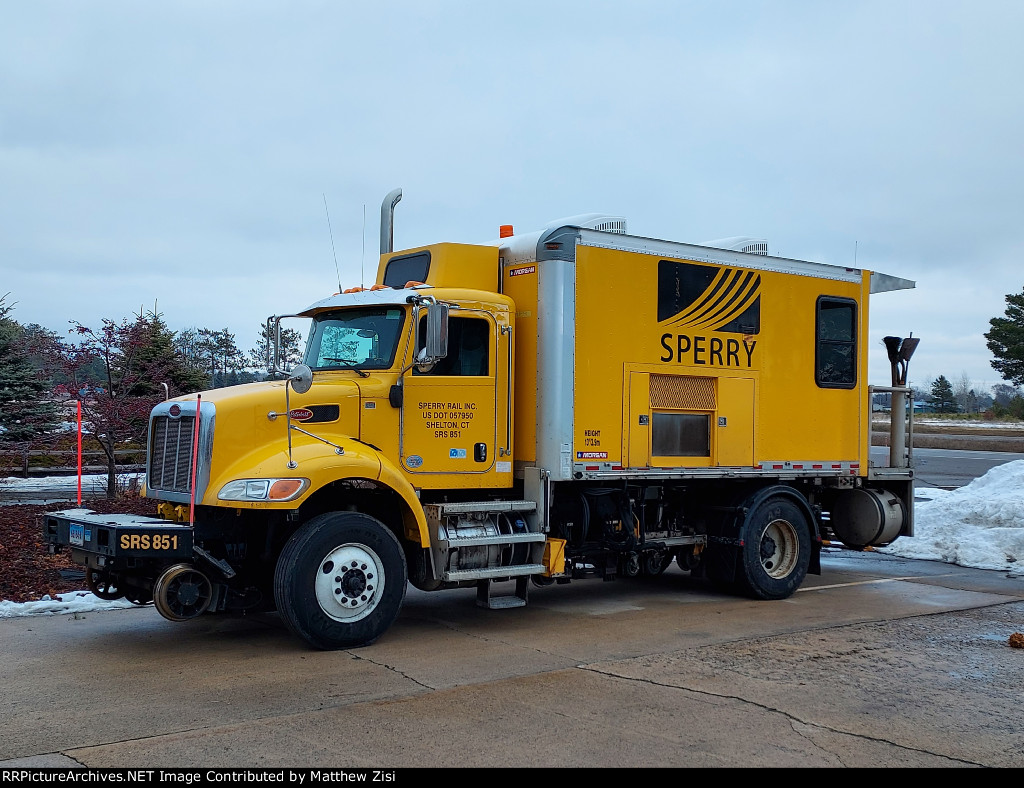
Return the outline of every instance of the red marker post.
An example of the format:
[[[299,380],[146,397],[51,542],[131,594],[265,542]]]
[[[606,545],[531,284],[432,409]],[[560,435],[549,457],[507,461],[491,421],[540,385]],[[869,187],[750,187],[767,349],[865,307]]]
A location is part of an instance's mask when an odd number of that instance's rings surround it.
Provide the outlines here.
[[[190,522],[190,526],[194,526],[194,514],[198,450],[201,400],[201,395],[197,394],[196,407],[195,423],[193,445],[193,457],[191,481]]]
[[[77,400],[77,407],[77,503],[80,508],[82,501],[82,425],[81,400]]]

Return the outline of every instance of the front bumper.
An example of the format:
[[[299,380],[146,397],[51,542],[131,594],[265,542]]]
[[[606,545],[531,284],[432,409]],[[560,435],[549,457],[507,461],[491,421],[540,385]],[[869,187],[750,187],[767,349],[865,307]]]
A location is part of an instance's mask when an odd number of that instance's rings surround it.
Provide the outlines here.
[[[43,540],[51,554],[70,548],[71,560],[76,564],[99,570],[115,571],[138,570],[193,558],[193,529],[188,525],[172,523],[162,519],[127,515],[103,515],[84,509],[74,509],[44,514],[43,519]]]

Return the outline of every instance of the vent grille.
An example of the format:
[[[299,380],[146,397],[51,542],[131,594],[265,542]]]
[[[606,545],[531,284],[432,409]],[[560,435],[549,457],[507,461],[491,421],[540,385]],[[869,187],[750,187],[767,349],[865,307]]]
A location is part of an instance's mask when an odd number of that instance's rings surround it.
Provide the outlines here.
[[[721,249],[737,251],[752,254],[769,255],[769,248],[767,240],[743,236],[724,238],[705,242],[700,245]]]
[[[743,252],[764,255],[768,255],[769,253],[767,241],[757,241],[745,245],[739,250]]]
[[[150,444],[149,471],[148,485],[151,489],[187,493],[191,488],[192,453],[195,416],[184,416],[174,419],[167,416],[156,416],[153,421],[153,431]]]
[[[650,379],[650,402],[652,409],[669,409],[711,411],[716,409],[715,384],[713,378],[686,376],[651,374]]]
[[[621,234],[627,234],[627,223],[625,219],[608,219],[594,224],[593,229],[606,232]]]
[[[340,407],[337,405],[311,405],[307,407],[313,414],[311,418],[305,421],[305,423],[312,423],[329,422],[338,420],[340,413]]]

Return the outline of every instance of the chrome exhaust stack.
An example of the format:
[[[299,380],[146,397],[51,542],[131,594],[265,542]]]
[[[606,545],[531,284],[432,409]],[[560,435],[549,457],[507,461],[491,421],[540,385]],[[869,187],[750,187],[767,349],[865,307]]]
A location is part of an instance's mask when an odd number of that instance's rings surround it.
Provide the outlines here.
[[[909,391],[906,386],[909,361],[921,339],[911,337],[902,339],[898,337],[888,336],[883,338],[891,366],[891,376],[890,441],[890,467],[901,468],[908,466],[908,454],[905,450],[908,422],[912,431],[913,403],[910,403],[909,415],[907,408],[907,395]]]
[[[402,197],[402,188],[396,188],[387,194],[381,206],[380,243],[380,254],[392,253],[393,249],[393,227],[394,211],[395,207]]]

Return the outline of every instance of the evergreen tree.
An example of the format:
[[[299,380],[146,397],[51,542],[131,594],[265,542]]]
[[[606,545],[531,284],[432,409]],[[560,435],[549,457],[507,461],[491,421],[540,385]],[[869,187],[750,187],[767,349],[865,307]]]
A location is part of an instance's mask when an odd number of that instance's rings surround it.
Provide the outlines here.
[[[954,413],[958,412],[958,407],[952,384],[942,374],[932,383],[931,394],[932,403],[937,413]]]
[[[30,351],[32,335],[25,328],[9,317],[14,305],[5,303],[8,293],[0,297],[0,429],[0,441],[7,444],[29,442],[56,429],[59,418],[56,406],[52,400],[50,381],[33,362]]]
[[[206,371],[208,365],[206,360],[203,339],[198,328],[185,328],[176,334],[172,340],[175,351],[184,369],[189,377],[196,382],[198,386],[195,390],[210,388],[212,384],[211,378]]]
[[[238,373],[246,367],[246,358],[237,346],[234,334],[226,328],[215,331],[203,328],[198,330],[200,351],[206,362],[206,368],[209,372],[212,386],[218,388],[240,382]]]
[[[276,366],[282,369],[290,369],[300,363],[303,357],[302,336],[298,330],[282,327],[280,334],[279,354]],[[248,367],[259,372],[269,373],[274,365],[268,364],[273,346],[270,328],[265,322],[261,327],[259,344],[248,351]],[[279,374],[273,377],[281,377]]]
[[[164,394],[161,383],[166,383],[168,387],[167,394],[171,397],[203,390],[208,387],[208,379],[202,370],[188,364],[184,356],[175,345],[175,334],[169,330],[160,313],[150,312],[137,314],[136,319],[139,323],[143,343],[138,350],[137,358],[140,368],[153,371],[160,370],[165,373],[163,380],[141,380],[132,393],[140,395]]]
[[[996,358],[990,363],[994,369],[1000,373],[1002,377],[1016,385],[1024,385],[1024,292],[1005,296],[1007,307],[1003,318],[997,317],[990,320],[990,330],[984,335],[987,341],[987,347]]]

